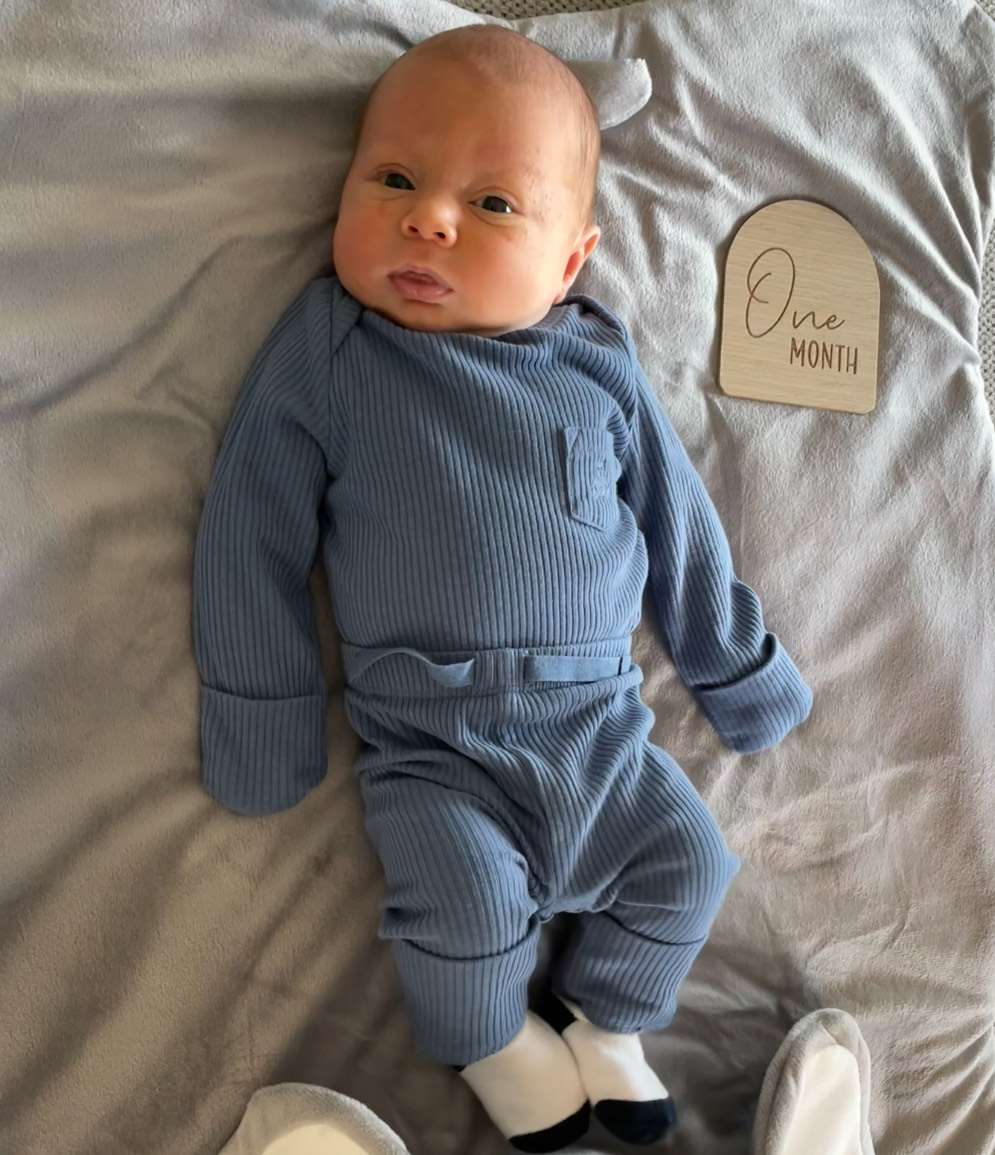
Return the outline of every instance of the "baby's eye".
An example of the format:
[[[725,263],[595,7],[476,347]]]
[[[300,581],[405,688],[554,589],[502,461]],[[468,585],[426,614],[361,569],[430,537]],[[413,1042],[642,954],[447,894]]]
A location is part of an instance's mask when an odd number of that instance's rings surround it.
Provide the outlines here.
[[[380,180],[385,187],[396,188],[404,188],[413,189],[413,184],[402,174],[398,172],[389,172],[381,175]],[[389,183],[396,181],[404,182],[403,184]]]
[[[501,214],[509,214],[513,212],[512,208],[503,198],[493,195],[489,195],[479,199],[478,203],[486,211]]]

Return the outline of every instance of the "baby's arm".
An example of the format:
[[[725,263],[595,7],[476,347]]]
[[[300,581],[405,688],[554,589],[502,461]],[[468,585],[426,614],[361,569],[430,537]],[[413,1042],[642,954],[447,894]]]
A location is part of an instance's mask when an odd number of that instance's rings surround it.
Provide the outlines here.
[[[244,814],[268,813],[292,806],[322,779],[326,771],[325,728],[326,694],[308,579],[318,548],[320,507],[327,485],[330,294],[319,281],[290,308],[267,339],[247,379],[219,453],[201,520],[196,548],[193,620],[195,650],[202,681],[201,714],[203,777],[207,790],[227,807]]]
[[[660,407],[633,354],[634,396],[629,424],[631,441],[623,462],[622,497],[634,512],[646,539],[649,563],[649,582],[662,633],[678,672],[725,744],[746,754],[774,745],[809,713],[813,696],[775,636],[765,630],[757,595],[734,574],[728,543],[714,507],[681,442]]]

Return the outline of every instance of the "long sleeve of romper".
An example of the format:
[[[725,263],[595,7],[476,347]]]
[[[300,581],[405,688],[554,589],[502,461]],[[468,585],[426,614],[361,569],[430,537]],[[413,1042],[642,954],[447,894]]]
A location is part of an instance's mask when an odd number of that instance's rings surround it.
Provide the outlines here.
[[[325,725],[326,697],[309,577],[318,548],[320,507],[328,484],[330,297],[327,284],[315,286],[295,302],[270,334],[247,378],[220,451],[202,515],[196,547],[193,612],[194,645],[202,682],[201,727],[203,778],[206,789],[228,808],[244,814],[269,813],[296,804],[326,773]]]
[[[635,380],[629,446],[622,464],[622,493],[640,525],[647,544],[650,590],[662,633],[677,670],[725,745],[748,754],[776,744],[788,731],[808,716],[813,696],[776,637],[765,630],[757,595],[734,574],[728,543],[708,493],[646,381],[630,346]]]

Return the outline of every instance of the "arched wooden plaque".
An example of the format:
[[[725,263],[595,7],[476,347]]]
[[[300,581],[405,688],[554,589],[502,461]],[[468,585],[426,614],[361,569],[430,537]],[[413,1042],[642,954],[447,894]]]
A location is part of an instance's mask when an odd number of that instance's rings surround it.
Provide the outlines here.
[[[766,206],[747,219],[735,235],[726,263],[719,377],[721,389],[732,396],[856,413],[871,412],[876,401],[880,292],[877,270],[866,244],[848,222],[826,207],[806,201],[790,200]]]

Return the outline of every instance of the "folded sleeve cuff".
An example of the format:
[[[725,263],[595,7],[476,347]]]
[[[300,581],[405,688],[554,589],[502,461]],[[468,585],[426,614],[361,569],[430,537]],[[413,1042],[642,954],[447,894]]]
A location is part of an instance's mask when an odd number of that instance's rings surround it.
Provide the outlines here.
[[[812,707],[812,693],[801,677],[795,665],[773,634],[766,637],[767,658],[757,669],[731,684],[694,690],[694,694],[701,708],[725,745],[742,753],[754,753],[775,745],[794,727],[807,717]]]
[[[201,725],[203,780],[206,790],[227,808],[245,815],[266,815],[294,806],[325,777],[327,766],[325,735],[326,704],[322,695],[272,700],[247,699],[202,686]]]

